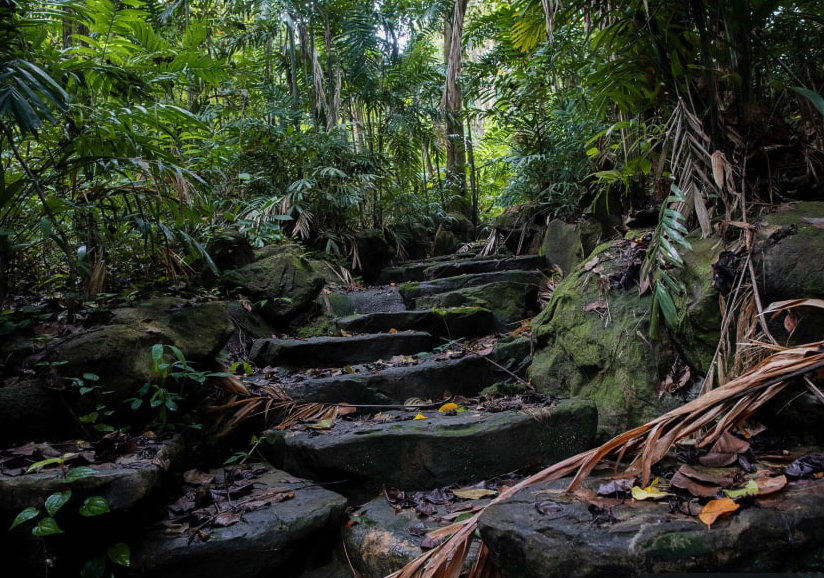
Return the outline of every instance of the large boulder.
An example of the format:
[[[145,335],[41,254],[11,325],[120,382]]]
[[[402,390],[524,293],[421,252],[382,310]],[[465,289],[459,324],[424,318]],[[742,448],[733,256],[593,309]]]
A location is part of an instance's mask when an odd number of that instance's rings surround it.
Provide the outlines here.
[[[779,206],[775,212],[763,215],[759,220],[753,252],[753,261],[764,306],[773,301],[804,298],[824,298],[824,224],[824,202],[801,202]],[[791,338],[785,329],[783,316],[774,320],[770,330],[782,344],[790,340],[796,343],[816,341],[821,339],[820,327],[824,321],[824,316],[819,309],[796,310],[796,325]]]
[[[264,319],[278,327],[286,327],[293,321],[310,310],[324,284],[323,276],[316,272],[301,254],[300,248],[295,245],[269,246],[256,252],[256,260],[252,263],[225,273],[223,281],[227,288],[238,291],[259,307]]]
[[[11,353],[28,354],[27,358],[17,360],[21,367],[32,366],[37,370],[35,376],[4,387],[0,393],[0,438],[12,443],[34,438],[61,437],[80,434],[65,429],[74,422],[53,416],[68,415],[73,411],[80,415],[92,410],[95,404],[104,403],[109,410],[124,407],[121,402],[134,395],[143,384],[158,379],[151,357],[151,350],[154,344],[174,345],[179,348],[191,366],[198,371],[212,371],[217,356],[229,339],[235,329],[224,302],[192,303],[179,298],[163,297],[144,303],[137,307],[115,309],[106,325],[97,326],[65,337],[56,337],[38,351],[19,346]],[[103,399],[88,394],[77,402],[72,384],[80,385],[78,380],[85,380],[85,386],[97,386],[100,392],[106,392]],[[89,373],[97,377],[96,381],[88,380]]]
[[[638,256],[632,254],[632,241],[619,241],[599,246],[586,262],[573,271],[555,290],[548,305],[533,321],[532,326],[537,345],[530,373],[533,384],[541,391],[562,396],[572,396],[595,401],[599,412],[599,436],[607,438],[653,419],[680,401],[661,392],[658,386],[665,381],[676,360],[676,350],[690,352],[688,359],[696,369],[706,371],[717,341],[720,324],[715,291],[711,288],[711,261],[717,251],[709,241],[695,240],[693,255],[685,255],[686,266],[683,277],[688,288],[686,299],[687,316],[675,343],[665,331],[659,340],[649,340],[650,297],[639,295],[638,286],[630,280],[637,275]]]

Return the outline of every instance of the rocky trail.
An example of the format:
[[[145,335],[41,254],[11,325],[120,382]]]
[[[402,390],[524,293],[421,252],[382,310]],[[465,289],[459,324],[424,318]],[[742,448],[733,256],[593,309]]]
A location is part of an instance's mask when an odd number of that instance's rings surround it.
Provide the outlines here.
[[[540,356],[597,356],[597,339],[616,330],[655,363],[636,363],[637,375],[671,363],[637,333],[638,295],[617,289],[602,301],[605,281],[625,273],[626,242],[614,242],[586,261],[580,253],[552,303],[575,303],[558,316],[568,327],[537,344],[529,321],[540,312],[545,324],[553,307],[544,307],[554,266],[546,256],[483,257],[470,253],[413,261],[383,270],[375,286],[348,288],[310,275],[303,304],[292,280],[298,265],[278,277],[281,300],[269,318],[320,308],[311,337],[287,334],[250,318],[246,304],[186,303],[169,299],[113,313],[108,325],[61,339],[52,350],[39,351],[22,342],[1,344],[8,368],[27,359],[63,359],[73,376],[104,366],[117,383],[141,384],[147,379],[135,360],[108,349],[117,340],[129,350],[144,351],[158,340],[181,345],[188,359],[211,360],[226,343],[250,362],[248,376],[224,380],[220,403],[200,410],[218,421],[231,458],[224,464],[203,458],[188,429],[138,435],[113,431],[94,441],[72,429],[60,397],[49,387],[27,388],[26,373],[7,378],[0,390],[0,433],[15,441],[0,452],[0,522],[11,528],[5,543],[10,576],[87,576],[184,577],[383,578],[447,539],[452,524],[474,514],[530,474],[598,446],[606,433],[642,423],[685,400],[659,392],[648,377],[622,381],[617,394],[548,394],[552,387],[532,387],[526,371],[550,384],[555,367],[592,373],[591,388],[615,379],[610,365],[546,364],[536,373]],[[565,493],[569,479],[543,483],[491,505],[478,519],[478,530],[502,578],[623,575],[675,571],[800,572],[824,570],[822,515],[824,460],[815,424],[820,422],[820,403],[795,401],[790,418],[806,437],[747,442],[736,437],[725,450],[680,448],[654,471],[674,481],[637,488],[610,469],[596,469],[579,489]],[[749,478],[757,488],[736,496],[734,508],[707,521],[697,516],[709,498],[743,490]],[[722,469],[698,461],[718,454],[730,459]],[[11,436],[31,422],[34,441]],[[586,352],[563,346],[567,336],[587,346]],[[615,360],[629,350],[605,340]],[[243,289],[253,300],[263,296],[249,282]],[[295,259],[265,250],[260,258]],[[630,320],[632,330],[622,328],[618,314]],[[271,292],[271,273],[261,283]]]

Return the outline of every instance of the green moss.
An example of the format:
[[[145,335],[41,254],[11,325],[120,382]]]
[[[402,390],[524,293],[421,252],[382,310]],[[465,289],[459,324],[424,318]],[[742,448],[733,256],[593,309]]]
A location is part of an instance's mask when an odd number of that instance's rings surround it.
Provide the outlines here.
[[[684,532],[672,532],[657,536],[649,545],[647,552],[657,559],[670,562],[693,558],[701,557],[712,551],[706,543],[702,537],[694,533]]]

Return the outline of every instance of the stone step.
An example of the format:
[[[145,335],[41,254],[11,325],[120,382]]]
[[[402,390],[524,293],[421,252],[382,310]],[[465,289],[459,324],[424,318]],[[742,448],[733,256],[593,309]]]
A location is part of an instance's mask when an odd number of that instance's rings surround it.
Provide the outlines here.
[[[478,258],[476,254],[469,252],[436,257],[431,257],[426,259],[405,261],[395,266],[386,267],[382,270],[378,280],[379,284],[401,283],[409,281],[420,281],[425,279],[424,271],[434,265],[445,263],[468,261]]]
[[[545,277],[540,271],[534,270],[527,271],[511,270],[461,275],[427,281],[406,283],[398,287],[401,296],[408,309],[414,309],[418,299],[422,297],[444,293],[496,283],[518,283],[539,287],[544,283]]]
[[[437,309],[396,312],[382,312],[352,316],[336,319],[334,323],[341,330],[353,333],[385,333],[394,330],[400,331],[411,330],[424,331],[434,336],[452,339],[477,337],[494,333],[495,319],[493,313],[488,309],[477,307],[460,307],[443,310]]]
[[[423,361],[413,360],[404,365],[396,365],[380,370],[370,365],[351,367],[353,373],[324,377],[307,377],[281,385],[289,396],[296,401],[335,404],[344,402],[353,405],[394,406],[401,405],[411,398],[426,400],[438,400],[454,395],[470,397],[477,395],[485,388],[493,384],[509,380],[511,376],[483,357],[467,353],[463,357],[442,359],[434,356]]]
[[[570,478],[539,484],[487,508],[479,517],[479,530],[493,561],[505,577],[544,578],[662,575],[677,571],[686,575],[737,573],[747,576],[770,572],[802,576],[811,568],[821,568],[824,534],[807,530],[819,527],[824,513],[824,484],[817,480],[795,479],[779,492],[758,497],[750,508],[746,503],[730,516],[718,518],[709,529],[694,516],[673,509],[668,501],[628,500],[595,496],[599,486],[616,478],[610,473],[594,472],[574,495],[563,491],[571,482]],[[546,514],[536,512],[536,501],[552,501]],[[689,504],[693,512],[700,512],[700,504]],[[580,499],[588,494],[592,499]]]
[[[414,300],[415,306],[419,308],[448,308],[472,306],[485,308],[492,311],[495,322],[495,330],[501,332],[511,331],[513,324],[533,316],[539,312],[540,308],[538,302],[539,288],[532,284],[501,281],[480,286],[458,289],[453,291],[432,294],[419,297]]]
[[[526,255],[501,258],[489,258],[465,260],[435,264],[425,268],[423,272],[424,278],[430,280],[469,274],[486,273],[501,271],[523,270],[523,271],[547,269],[547,262],[544,257],[537,255]]]
[[[308,560],[318,567],[329,559],[346,506],[345,498],[327,489],[264,464],[250,464],[240,468],[232,466],[208,472],[216,481],[198,486],[206,500],[214,500],[214,504],[204,507],[206,519],[180,526],[175,532],[164,526],[150,531],[135,550],[131,564],[137,575],[164,578],[231,576],[241,578],[262,578],[266,576],[295,576],[305,569]],[[214,489],[213,484],[228,485],[221,480],[231,474],[244,476],[226,490]],[[233,487],[238,488],[234,494],[222,499]],[[252,484],[251,492],[244,484]]]
[[[408,489],[431,489],[455,483],[472,483],[524,468],[542,466],[553,463],[592,447],[597,424],[597,412],[591,403],[583,401],[561,401],[554,407],[535,408],[530,411],[484,411],[473,408],[451,415],[432,410],[419,411],[427,419],[413,419],[417,412],[386,412],[389,421],[372,420],[358,421],[339,420],[331,430],[292,431],[270,430],[268,435],[267,459],[294,474],[316,480],[341,482],[336,490],[354,497],[374,496],[382,485]]]
[[[249,356],[259,367],[270,366],[290,368],[309,368],[338,367],[389,358],[398,355],[410,355],[429,351],[441,343],[439,339],[427,333],[412,331],[405,331],[395,333],[362,335],[345,337],[316,337],[304,339],[281,339],[273,338],[254,340]]]
[[[407,309],[397,287],[387,285],[383,286],[351,290],[337,290],[322,293],[317,300],[320,307],[330,315],[336,317],[340,317],[381,312],[400,312]]]

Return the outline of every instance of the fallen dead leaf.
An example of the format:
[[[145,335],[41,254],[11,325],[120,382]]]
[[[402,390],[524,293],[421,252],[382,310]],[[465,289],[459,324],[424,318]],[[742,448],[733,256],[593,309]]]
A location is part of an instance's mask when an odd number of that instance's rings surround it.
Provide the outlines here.
[[[725,497],[708,502],[704,507],[702,511],[699,515],[700,520],[707,525],[708,529],[711,529],[711,525],[720,517],[727,514],[735,511],[739,509],[739,505],[729,498]]]
[[[461,488],[452,490],[453,495],[459,498],[473,500],[498,494],[495,490],[483,488]]]
[[[762,496],[774,493],[784,488],[789,483],[785,475],[780,475],[775,477],[766,477],[756,478],[755,481],[758,487],[758,495]]]
[[[459,406],[456,403],[450,402],[442,405],[438,410],[439,412],[444,413],[448,412],[455,411],[457,410]]]
[[[428,419],[427,417],[420,413],[419,413],[412,419],[417,420],[424,420]]]
[[[183,473],[183,480],[188,484],[197,486],[210,484],[214,479],[215,475],[196,469],[191,469]]]
[[[241,514],[234,512],[223,512],[217,515],[216,515],[213,521],[213,525],[217,527],[227,527],[237,523],[241,520]]]

